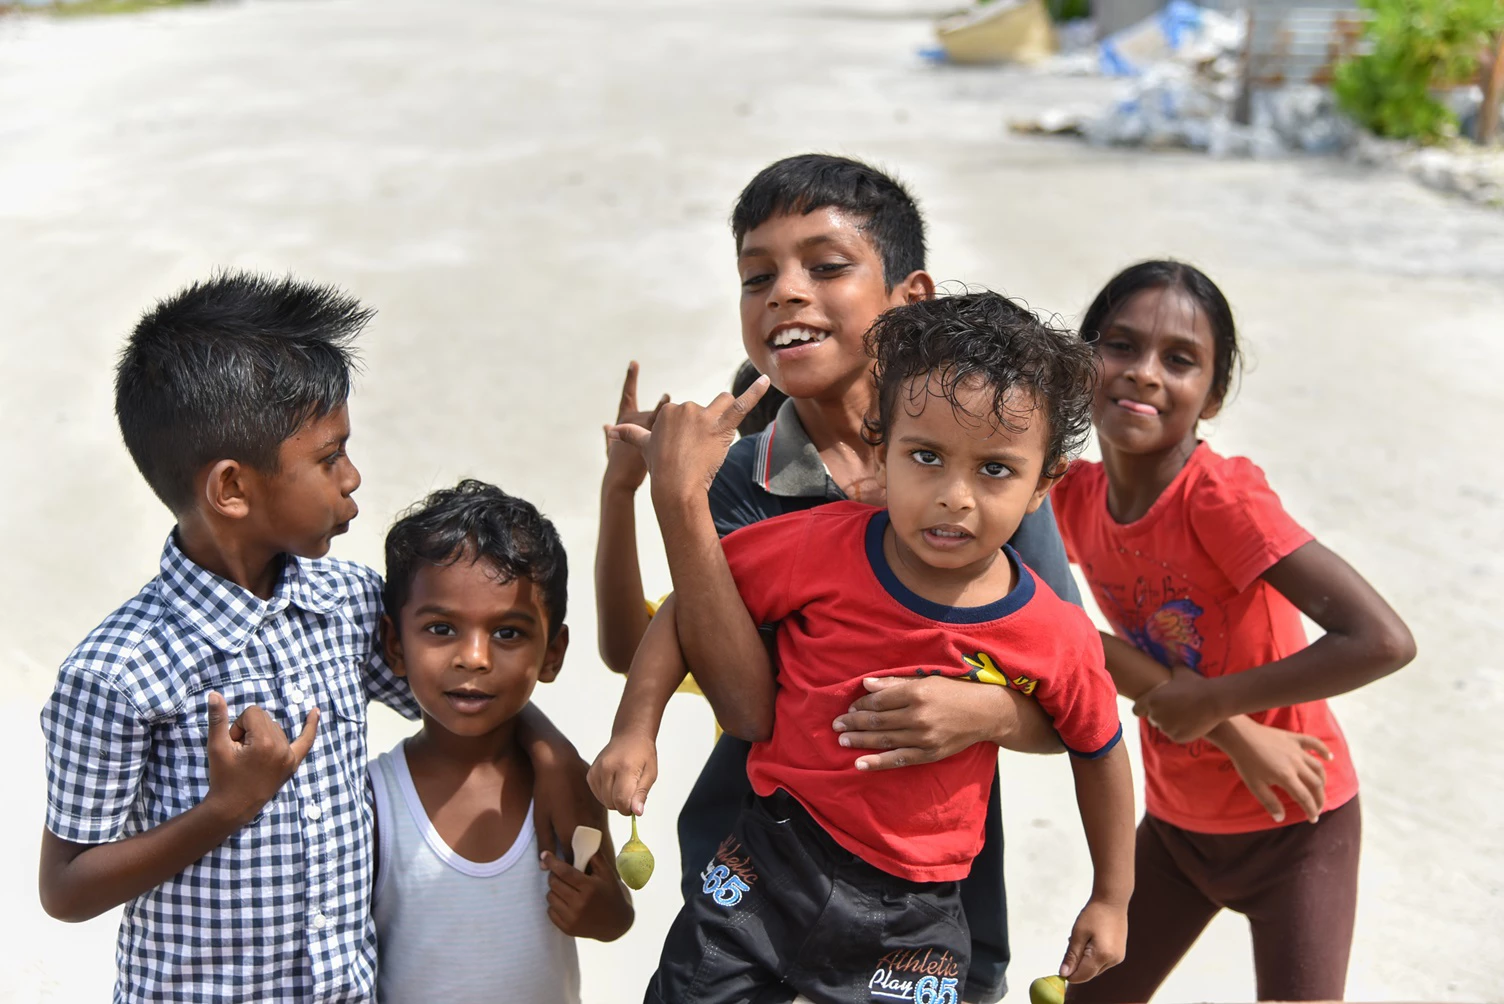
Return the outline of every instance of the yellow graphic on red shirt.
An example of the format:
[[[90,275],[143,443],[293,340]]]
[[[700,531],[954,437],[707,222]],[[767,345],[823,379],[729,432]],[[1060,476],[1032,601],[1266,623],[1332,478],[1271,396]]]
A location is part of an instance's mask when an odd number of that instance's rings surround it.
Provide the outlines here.
[[[970,656],[963,656],[964,661],[970,669],[965,678],[978,682],[1011,687],[1027,695],[1032,695],[1038,685],[1036,680],[1023,675],[1010,677],[998,667],[990,655],[983,651]]]

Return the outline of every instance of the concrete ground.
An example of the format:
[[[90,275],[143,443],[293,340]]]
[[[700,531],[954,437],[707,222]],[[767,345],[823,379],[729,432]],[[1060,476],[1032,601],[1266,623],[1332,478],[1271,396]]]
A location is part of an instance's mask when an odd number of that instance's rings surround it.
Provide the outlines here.
[[[149,578],[170,521],[134,472],[111,418],[111,364],[125,332],[151,300],[221,264],[285,271],[342,284],[381,309],[362,343],[368,366],[353,405],[363,515],[335,553],[375,563],[389,518],[428,489],[474,473],[535,501],[558,521],[575,560],[574,652],[564,676],[539,699],[588,755],[604,743],[621,685],[594,658],[589,574],[602,436],[627,359],[642,360],[644,393],[704,399],[725,384],[740,356],[727,213],[738,188],[766,161],[810,148],[859,155],[897,170],[923,196],[937,277],[988,284],[1072,317],[1120,265],[1167,254],[1197,262],[1221,282],[1239,313],[1254,368],[1211,436],[1219,450],[1253,455],[1300,519],[1372,579],[1414,626],[1422,656],[1402,674],[1335,702],[1363,774],[1366,842],[1350,997],[1369,1000],[1499,1000],[1504,751],[1495,731],[1504,706],[1497,598],[1504,585],[1504,480],[1488,450],[1504,411],[1496,381],[1504,365],[1504,216],[1450,202],[1403,179],[1320,160],[1252,163],[1105,151],[1006,134],[1008,114],[1102,96],[1106,84],[1011,71],[934,69],[916,59],[936,0],[657,0],[519,4],[483,0],[254,0],[95,20],[0,17],[0,372],[0,457],[10,485],[0,496],[0,659],[8,685],[0,702],[6,824],[0,828],[0,901],[6,902],[0,1001],[103,1000],[111,981],[114,915],[71,928],[43,916],[33,882],[44,800],[38,713],[58,661],[100,618]],[[1089,876],[1064,761],[1003,759],[1016,987],[1056,966]],[[712,738],[707,708],[680,697],[664,727],[664,773],[642,828],[660,863],[626,939],[581,950],[589,1002],[636,999],[676,905],[674,815]],[[1251,1000],[1253,978],[1245,923],[1222,916],[1163,989],[1162,1000]],[[388,749],[406,727],[384,711],[373,715],[373,746]],[[668,581],[652,540],[644,540],[650,589]]]

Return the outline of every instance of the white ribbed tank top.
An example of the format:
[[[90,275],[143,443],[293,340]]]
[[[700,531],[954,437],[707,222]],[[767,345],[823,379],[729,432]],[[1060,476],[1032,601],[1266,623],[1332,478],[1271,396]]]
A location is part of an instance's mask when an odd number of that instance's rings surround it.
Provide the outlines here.
[[[378,1001],[382,1004],[494,1004],[499,1001],[525,1001],[531,1004],[580,1004],[580,979],[575,940],[557,929],[547,917],[548,872],[540,869],[531,802],[516,842],[500,859],[480,864],[456,855],[432,825],[414,787],[401,742],[390,752],[379,756],[369,767],[378,824],[378,859],[373,911],[378,937]]]

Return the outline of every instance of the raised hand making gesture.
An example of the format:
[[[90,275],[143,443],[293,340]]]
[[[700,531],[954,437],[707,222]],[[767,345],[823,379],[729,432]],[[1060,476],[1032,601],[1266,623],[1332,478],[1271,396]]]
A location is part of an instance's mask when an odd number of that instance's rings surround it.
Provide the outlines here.
[[[618,405],[615,423],[607,426],[607,467],[605,483],[632,493],[641,485],[649,470],[640,451],[619,437],[613,437],[610,433],[611,428],[629,425],[652,431],[658,413],[669,401],[669,395],[665,393],[650,411],[639,410],[637,399],[639,365],[635,360],[629,363]]]
[[[242,825],[254,818],[292,776],[310,751],[316,735],[320,713],[317,708],[310,710],[298,737],[290,743],[281,727],[260,706],[246,708],[231,724],[224,696],[212,691],[208,696],[208,727],[209,793],[206,799],[230,819]]]
[[[181,814],[140,833],[105,843],[89,845],[64,841],[45,829],[42,844],[40,890],[45,909],[60,920],[77,921],[92,918],[157,886],[187,868],[252,821],[294,773],[313,747],[320,711],[311,709],[297,738],[290,743],[280,726],[261,707],[249,707],[231,723],[224,698],[217,691],[207,694],[208,726],[209,793],[204,800]]]
[[[608,437],[631,445],[639,450],[651,475],[655,506],[669,500],[678,501],[705,495],[736,437],[738,428],[748,413],[761,399],[771,383],[764,374],[737,398],[724,391],[706,405],[661,403],[649,426],[634,422],[621,422],[607,429]]]

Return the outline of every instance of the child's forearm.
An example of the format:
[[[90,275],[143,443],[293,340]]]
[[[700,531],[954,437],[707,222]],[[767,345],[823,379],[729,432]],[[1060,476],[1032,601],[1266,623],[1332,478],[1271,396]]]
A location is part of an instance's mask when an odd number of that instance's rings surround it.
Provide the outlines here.
[[[656,741],[663,714],[671,698],[688,673],[680,648],[673,623],[675,598],[671,595],[648,625],[631,666],[613,724],[612,737],[635,735]]]
[[[212,796],[176,817],[139,834],[105,844],[85,845],[64,841],[49,831],[44,831],[41,852],[39,888],[42,906],[51,917],[68,922],[81,922],[97,916],[151,890],[169,880],[210,853],[254,817],[221,806]]]
[[[1225,716],[1251,713],[1328,698],[1360,688],[1402,667],[1414,659],[1416,648],[1412,635],[1398,615],[1360,575],[1340,557],[1313,540],[1271,567],[1262,577],[1326,632],[1322,637],[1299,652],[1266,665],[1207,681],[1218,711]]]
[[[1078,806],[1094,870],[1092,900],[1125,908],[1134,888],[1135,813],[1131,769],[1124,745],[1120,742],[1106,754],[1094,760],[1071,756]]]
[[[1111,634],[1102,631],[1101,636],[1109,673],[1113,679],[1119,694],[1135,701],[1156,687],[1171,680],[1171,671],[1133,646]],[[1239,742],[1242,730],[1256,723],[1244,715],[1232,715],[1210,731],[1206,738],[1226,753],[1229,746]]]
[[[993,739],[1000,747],[1017,752],[1036,754],[1054,754],[1063,752],[1065,748],[1048,713],[1033,699],[1009,688],[990,685],[990,691],[982,691],[982,699],[996,702],[998,730]]]
[[[687,667],[681,647],[679,597],[676,593],[669,597],[652,621],[634,661],[618,714],[618,723],[646,735],[648,727],[654,737],[669,698],[686,675]],[[772,695],[765,698],[754,673],[710,673],[703,678],[697,674],[696,681],[709,702],[721,727],[726,733],[748,741],[760,741],[770,737],[772,729]],[[640,673],[645,677],[640,690],[634,687],[634,679]],[[758,641],[764,662],[769,659]],[[765,677],[771,685],[772,673],[769,669]],[[750,621],[743,606],[740,613]]]
[[[724,729],[741,738],[760,739],[770,736],[776,683],[771,656],[741,597],[720,542],[704,491],[654,486],[654,504],[662,532],[677,602],[676,628],[685,661],[714,708]],[[747,729],[736,730],[726,714],[750,723]]]
[[[599,653],[604,663],[614,672],[626,673],[649,622],[641,576],[636,538],[634,502],[636,489],[618,479],[613,479],[609,467],[601,488],[599,533],[596,552],[595,577]]]
[[[1107,632],[1100,632],[1107,669],[1120,695],[1135,701],[1149,691],[1171,679],[1170,670],[1132,645]]]

